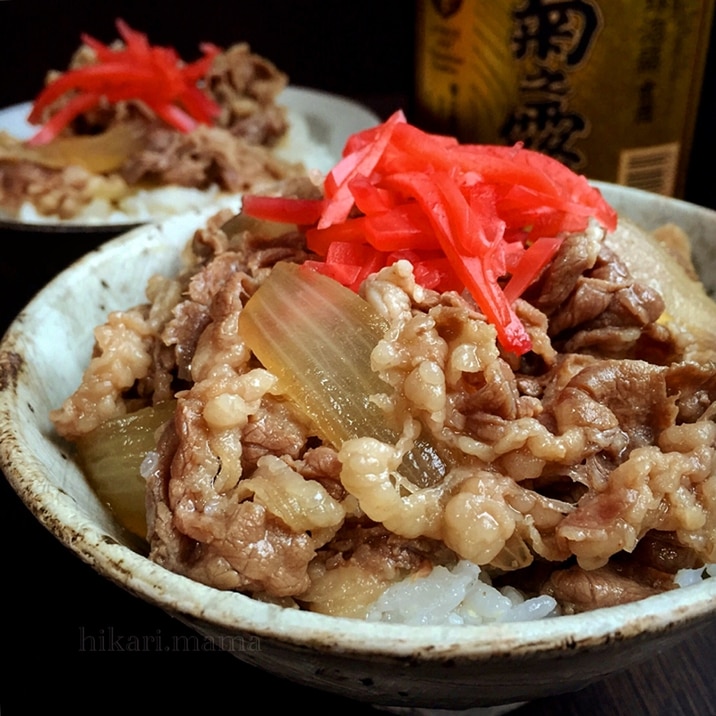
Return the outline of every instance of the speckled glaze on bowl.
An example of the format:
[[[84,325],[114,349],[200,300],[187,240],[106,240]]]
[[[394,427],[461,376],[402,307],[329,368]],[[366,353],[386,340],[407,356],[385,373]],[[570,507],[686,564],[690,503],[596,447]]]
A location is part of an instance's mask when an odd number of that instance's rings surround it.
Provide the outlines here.
[[[59,275],[18,316],[0,346],[0,464],[15,490],[36,516],[57,538],[105,577],[196,629],[239,658],[275,674],[309,686],[379,705],[453,709],[506,704],[576,690],[599,678],[635,664],[660,649],[686,637],[716,613],[716,580],[652,597],[633,604],[531,623],[472,627],[408,627],[335,618],[268,605],[238,594],[218,591],[169,572],[146,559],[98,501],[71,458],[68,447],[54,435],[48,415],[79,383],[93,343],[92,326],[103,322],[108,310],[128,307],[142,301],[145,282],[155,272],[171,273],[178,265],[178,250],[206,217],[199,213],[172,219],[161,225],[139,228],[102,246]],[[599,184],[607,198],[622,213],[649,227],[671,221],[683,226],[692,237],[698,265],[713,291],[716,274],[716,212],[643,192]]]

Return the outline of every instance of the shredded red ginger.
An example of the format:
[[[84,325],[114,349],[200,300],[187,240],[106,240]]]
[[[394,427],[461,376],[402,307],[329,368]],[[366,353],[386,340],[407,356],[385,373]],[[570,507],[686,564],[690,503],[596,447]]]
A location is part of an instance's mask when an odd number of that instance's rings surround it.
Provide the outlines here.
[[[495,326],[500,344],[506,350],[520,355],[530,350],[532,341],[513,308],[514,301],[535,281],[554,256],[566,234],[585,230],[592,218],[609,231],[616,227],[617,215],[595,187],[556,160],[522,146],[462,145],[454,138],[425,132],[409,124],[400,110],[380,125],[354,134],[347,140],[342,158],[324,179],[324,199],[312,200],[246,195],[243,200],[243,212],[257,217],[305,226],[308,248],[325,259],[306,263],[356,291],[368,275],[402,258],[412,261],[418,284],[440,291],[467,289],[486,318]]]
[[[220,49],[206,42],[200,46],[204,57],[185,65],[173,48],[150,45],[145,34],[135,31],[119,18],[115,23],[125,46],[121,48],[112,48],[85,34],[81,35],[83,42],[95,52],[97,62],[80,68],[68,70],[46,85],[36,98],[28,118],[31,124],[41,124],[45,109],[68,92],[73,96],[44,123],[43,127],[29,140],[29,144],[38,145],[50,142],[78,116],[95,107],[103,101],[113,103],[129,100],[140,100],[162,120],[179,131],[188,132],[195,128],[198,123],[211,124],[220,112],[220,107],[197,84],[205,77]]]

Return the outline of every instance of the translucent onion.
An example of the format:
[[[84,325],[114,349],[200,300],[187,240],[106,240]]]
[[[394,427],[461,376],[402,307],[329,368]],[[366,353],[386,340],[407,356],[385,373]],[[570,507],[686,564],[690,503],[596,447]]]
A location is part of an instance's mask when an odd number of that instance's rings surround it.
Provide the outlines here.
[[[102,174],[118,170],[126,160],[140,149],[144,143],[144,130],[140,123],[125,123],[115,125],[98,135],[77,135],[58,138],[48,144],[33,146],[18,140],[4,132],[0,133],[0,160],[15,161],[26,161],[54,169],[61,169],[70,165],[79,166],[93,173]]]
[[[395,445],[400,438],[402,426],[392,424],[372,397],[392,392],[392,388],[371,370],[371,353],[387,328],[386,323],[369,304],[352,291],[332,279],[296,264],[278,263],[267,279],[247,303],[240,315],[239,329],[244,340],[265,367],[278,378],[280,390],[308,417],[320,438],[338,448],[347,439],[368,436]],[[447,471],[445,456],[439,454],[428,438],[419,438],[403,460],[400,473],[418,486],[435,485],[443,479]]]
[[[99,497],[109,508],[119,523],[128,530],[144,539],[147,533],[146,516],[146,482],[139,470],[148,452],[156,448],[155,434],[173,414],[176,401],[168,401],[157,406],[143,408],[133,413],[108,420],[77,441],[77,459],[91,485]]]

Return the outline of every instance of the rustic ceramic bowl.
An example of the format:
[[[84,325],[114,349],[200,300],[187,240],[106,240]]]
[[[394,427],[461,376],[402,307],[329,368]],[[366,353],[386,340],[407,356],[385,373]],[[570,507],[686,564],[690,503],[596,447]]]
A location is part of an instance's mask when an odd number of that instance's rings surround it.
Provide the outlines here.
[[[127,307],[143,300],[143,288],[150,273],[174,271],[178,264],[178,249],[205,217],[194,213],[159,225],[139,228],[102,246],[67,269],[42,290],[13,323],[0,346],[0,464],[12,486],[42,524],[99,573],[148,602],[173,615],[242,660],[302,684],[378,705],[451,709],[508,704],[579,689],[594,680],[630,666],[690,634],[716,613],[716,578],[627,605],[529,623],[486,626],[409,627],[328,617],[269,605],[238,594],[218,591],[169,572],[146,559],[133,545],[92,492],[72,459],[67,445],[55,436],[48,415],[78,384],[92,347],[92,326],[102,323],[109,309]],[[683,226],[693,238],[696,257],[702,274],[714,289],[716,273],[716,212],[633,190],[600,185],[609,200],[626,215],[651,227],[671,220]]]

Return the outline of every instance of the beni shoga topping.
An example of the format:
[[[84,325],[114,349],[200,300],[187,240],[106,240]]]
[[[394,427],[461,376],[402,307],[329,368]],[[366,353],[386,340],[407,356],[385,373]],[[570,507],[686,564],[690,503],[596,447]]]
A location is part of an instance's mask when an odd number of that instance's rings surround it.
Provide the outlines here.
[[[205,42],[201,48],[203,56],[190,64],[184,63],[173,48],[150,45],[145,34],[135,31],[121,19],[116,24],[124,45],[112,48],[84,33],[82,37],[83,43],[94,52],[96,59],[94,63],[71,69],[50,80],[34,101],[28,121],[43,126],[28,142],[32,145],[40,145],[52,141],[77,117],[103,104],[132,100],[142,102],[158,117],[179,131],[187,132],[195,128],[197,123],[212,124],[221,112],[221,107],[202,88],[215,57],[222,51],[214,45]],[[44,116],[47,108],[66,95],[70,95],[68,101],[45,121]]]
[[[408,123],[400,110],[382,124],[351,136],[342,159],[325,178],[323,199],[314,200],[245,196],[242,211],[257,217],[306,225],[307,247],[324,259],[311,265],[355,290],[368,275],[401,258],[410,259],[420,285],[440,291],[465,287],[496,329],[503,348],[521,355],[530,349],[530,340],[511,305],[537,277],[555,255],[565,235],[585,230],[592,218],[608,231],[616,228],[616,213],[586,179],[546,156],[519,146],[461,145],[454,138],[429,134]]]

